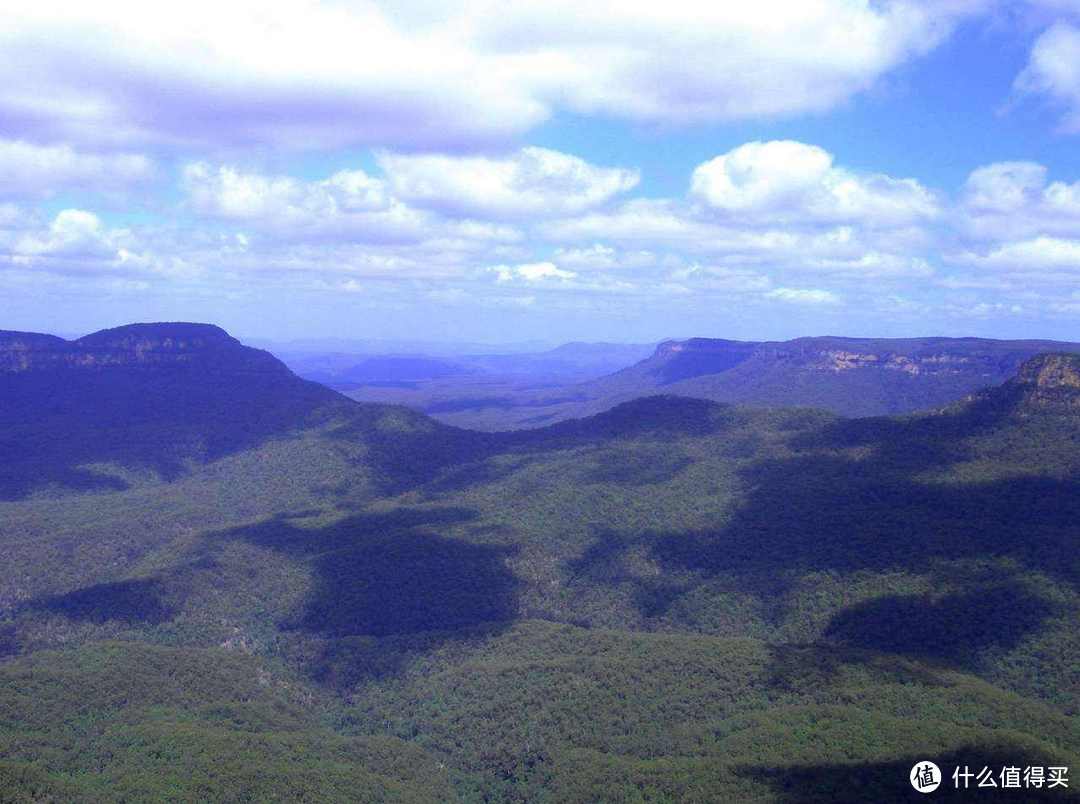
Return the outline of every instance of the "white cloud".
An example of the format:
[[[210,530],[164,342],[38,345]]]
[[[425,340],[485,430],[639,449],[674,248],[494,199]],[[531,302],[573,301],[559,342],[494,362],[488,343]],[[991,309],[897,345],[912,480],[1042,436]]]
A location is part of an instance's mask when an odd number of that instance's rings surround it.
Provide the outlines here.
[[[1015,82],[1017,92],[1045,96],[1053,104],[1062,109],[1061,129],[1066,132],[1080,133],[1080,29],[1068,23],[1059,22],[1041,34],[1032,47],[1028,63]]]
[[[1005,315],[1020,315],[1024,313],[1024,308],[1019,305],[996,302],[979,302],[972,305],[947,305],[945,309],[949,315],[959,318],[986,319],[996,318]]]
[[[266,176],[223,165],[216,168],[201,162],[187,165],[183,172],[183,185],[193,205],[199,212],[236,220],[261,220],[277,224],[292,222],[307,223],[351,212],[365,212],[385,210],[392,205],[382,182],[359,170],[339,172],[325,181],[308,183],[286,176]]]
[[[249,290],[255,280],[277,287],[357,294],[359,303],[377,303],[397,288],[396,303],[408,306],[407,298],[467,305],[515,297],[549,309],[627,304],[617,299],[676,299],[823,306],[861,303],[876,311],[891,296],[910,300],[909,313],[937,293],[940,303],[998,303],[1004,294],[1058,288],[1080,276],[1080,185],[1051,180],[1043,166],[1029,162],[988,164],[972,172],[949,215],[917,216],[922,192],[902,191],[904,215],[880,200],[897,180],[839,169],[827,151],[800,143],[749,143],[701,166],[685,198],[633,198],[623,201],[589,171],[606,171],[560,153],[572,169],[560,172],[541,159],[536,173],[518,181],[525,151],[489,158],[435,156],[449,201],[433,189],[424,208],[404,197],[393,172],[346,170],[315,180],[222,164],[192,162],[181,171],[182,211],[198,213],[199,219],[118,227],[88,210],[69,209],[48,219],[11,204],[0,206],[0,263],[7,270],[58,276],[119,277],[136,282],[185,282],[187,287]],[[485,193],[468,183],[477,177],[492,181],[499,203],[483,208]],[[567,202],[545,182],[553,174],[565,182]],[[526,211],[563,205],[557,218]],[[427,157],[403,157],[410,170]],[[846,181],[858,188],[843,195]]]
[[[574,279],[578,274],[562,269],[550,262],[538,262],[536,263],[528,263],[515,266],[503,265],[493,266],[490,270],[496,274],[497,281],[501,283],[517,280],[533,283],[547,281],[558,281]]]
[[[23,141],[0,139],[0,194],[7,196],[49,196],[60,190],[77,188],[95,191],[122,189],[148,180],[156,174],[153,163],[143,155],[126,153],[102,155],[77,152],[68,145],[38,145]]]
[[[1047,169],[1036,162],[1003,162],[983,166],[972,172],[965,183],[960,204],[960,223],[972,236],[989,240],[1005,240],[1029,237],[1040,234],[1057,235],[1080,235],[1080,181],[1071,184],[1061,181],[1047,182]]]
[[[127,234],[124,230],[107,230],[95,214],[80,209],[68,209],[57,213],[47,230],[29,233],[20,238],[15,245],[15,252],[26,257],[39,257],[44,256],[98,258],[119,256],[120,248],[119,244]]]
[[[830,109],[873,86],[880,77],[938,45],[958,21],[981,9],[981,0],[893,1],[831,0],[703,4],[695,0],[653,3],[606,0],[585,5],[564,0],[470,0],[453,4],[359,0],[345,3],[298,0],[212,2],[203,0],[167,5],[105,0],[93,3],[8,0],[0,26],[0,114],[8,131],[36,141],[241,146],[260,144],[310,149],[359,144],[456,150],[514,138],[560,109],[670,124],[772,117]]]
[[[59,274],[69,276],[91,277],[101,275],[119,275],[154,274],[160,276],[194,276],[200,270],[179,252],[163,256],[129,229],[109,227],[94,213],[79,209],[66,209],[59,212],[47,223],[34,219],[23,219],[18,229],[0,231],[0,264],[37,274]]]
[[[324,180],[307,182],[287,176],[271,176],[223,165],[215,167],[204,162],[186,165],[181,182],[191,207],[202,215],[226,221],[240,222],[278,241],[327,241],[364,243],[370,245],[439,242],[445,250],[455,250],[463,242],[507,243],[517,240],[520,234],[510,226],[488,221],[447,221],[410,206],[392,194],[384,181],[359,170],[341,171]]]
[[[1046,181],[1047,168],[1036,163],[1028,162],[1000,162],[978,168],[971,173],[966,181],[964,191],[964,203],[970,210],[993,212],[1012,213],[1040,200]]]
[[[670,122],[748,119],[828,109],[871,86],[880,75],[940,43],[957,19],[982,8],[980,2],[940,2],[932,4],[902,0],[878,4],[833,0],[805,3],[771,0],[755,3],[703,3],[692,0],[653,3],[604,0],[584,5],[565,0],[543,2],[510,2],[488,7],[477,28],[487,49],[518,53],[523,74],[539,88],[541,97],[555,97],[577,111]]]
[[[780,218],[803,223],[825,221],[855,221],[874,226],[893,226],[936,217],[939,206],[932,193],[912,179],[897,179],[879,174],[861,175],[833,165],[833,156],[822,148],[794,141],[771,141],[746,143],[697,167],[691,178],[691,195],[710,208],[738,218],[774,223]]]
[[[833,305],[840,303],[840,298],[832,292],[824,289],[805,289],[782,287],[766,293],[767,297],[794,304],[805,305]]]
[[[1027,240],[1006,243],[984,254],[968,253],[953,257],[951,261],[997,270],[1022,274],[1035,274],[1043,276],[1068,274],[1074,278],[1080,271],[1080,240],[1071,240],[1044,236]]]
[[[618,253],[616,249],[602,244],[598,243],[584,248],[557,248],[555,256],[561,264],[576,268],[595,269],[607,269],[614,268],[619,264]]]
[[[556,241],[590,242],[600,240],[643,245],[704,243],[716,235],[716,227],[710,222],[696,219],[683,203],[675,200],[635,198],[626,202],[610,212],[595,212],[572,218],[540,225],[541,235]]]
[[[629,249],[631,253],[645,254],[667,249],[729,266],[755,266],[852,279],[906,279],[929,276],[934,272],[925,254],[932,244],[919,226],[914,235],[905,228],[896,230],[852,225],[835,226],[813,218],[792,216],[784,228],[774,228],[782,221],[772,220],[773,228],[764,228],[774,216],[758,212],[754,226],[745,225],[745,220],[725,221],[685,203],[669,200],[635,199],[614,210],[547,224],[540,228],[541,235],[556,241],[605,241]],[[585,248],[564,247],[555,253],[582,259]],[[658,262],[654,259],[641,261],[642,267]],[[588,254],[598,262],[605,258],[598,254]]]
[[[577,214],[600,205],[617,195],[634,187],[640,180],[636,171],[594,166],[577,157],[544,148],[526,147],[507,157],[461,157],[438,155],[381,154],[378,161],[396,195],[411,204],[435,209],[447,214],[502,219],[530,217],[551,218]]]

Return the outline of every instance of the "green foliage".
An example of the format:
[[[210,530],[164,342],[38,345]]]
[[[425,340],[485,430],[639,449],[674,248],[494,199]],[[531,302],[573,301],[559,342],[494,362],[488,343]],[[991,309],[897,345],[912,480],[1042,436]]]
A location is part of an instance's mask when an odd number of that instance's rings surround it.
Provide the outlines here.
[[[438,801],[451,797],[450,777],[437,761],[415,747],[389,737],[342,737],[321,724],[304,695],[248,658],[221,651],[179,650],[119,643],[103,643],[64,653],[42,652],[0,668],[0,777],[12,781],[0,795],[3,800],[159,801],[166,800],[279,801]]]
[[[1075,523],[1080,519],[1080,416],[1067,405],[1037,405],[1022,388],[1010,387],[937,414],[896,419],[844,420],[810,410],[751,411],[667,396],[640,400],[591,419],[532,432],[492,435],[453,430],[404,410],[351,405],[238,445],[207,462],[192,457],[168,483],[142,462],[111,453],[77,468],[118,481],[85,490],[62,486],[0,502],[5,569],[0,575],[0,786],[13,800],[611,800],[615,801],[852,800],[851,789],[885,801],[899,796],[915,758],[946,764],[1080,764],[1080,563]]]

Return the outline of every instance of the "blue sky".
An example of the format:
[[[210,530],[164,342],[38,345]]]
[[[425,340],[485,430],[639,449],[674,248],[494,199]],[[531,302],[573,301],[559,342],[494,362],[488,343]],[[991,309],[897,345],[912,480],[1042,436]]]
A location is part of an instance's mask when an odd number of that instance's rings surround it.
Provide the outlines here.
[[[693,335],[771,340],[815,334],[899,336],[940,334],[1080,339],[1080,3],[1075,0],[812,0],[734,4],[614,2],[370,2],[186,3],[166,10],[132,2],[45,4],[16,0],[0,28],[0,328],[76,333],[137,320],[211,320],[239,335],[281,340],[323,337],[502,342],[590,340],[644,341]]]

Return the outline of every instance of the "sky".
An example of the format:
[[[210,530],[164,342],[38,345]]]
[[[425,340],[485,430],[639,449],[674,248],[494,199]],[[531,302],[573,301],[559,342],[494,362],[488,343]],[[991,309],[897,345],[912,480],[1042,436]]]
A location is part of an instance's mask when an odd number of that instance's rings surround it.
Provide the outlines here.
[[[936,335],[1080,340],[1080,0],[757,0],[753,3],[394,0],[390,2],[293,0],[178,3],[0,1],[0,328],[75,335],[135,321],[185,320],[217,323],[239,336],[281,341],[316,338],[555,343],[576,340],[638,342],[696,336],[765,340],[824,334],[889,337]]]

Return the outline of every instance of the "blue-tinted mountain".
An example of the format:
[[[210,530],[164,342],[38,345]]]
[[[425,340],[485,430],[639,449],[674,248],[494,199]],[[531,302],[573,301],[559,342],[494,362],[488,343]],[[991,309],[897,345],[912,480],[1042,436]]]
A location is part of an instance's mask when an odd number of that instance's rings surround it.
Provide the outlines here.
[[[18,497],[44,487],[82,489],[124,486],[124,481],[100,467],[111,466],[175,480],[191,467],[256,447],[263,442],[319,427],[332,427],[380,454],[386,478],[419,468],[417,456],[409,454],[410,437],[440,428],[425,418],[405,410],[356,403],[319,384],[299,378],[271,353],[247,347],[216,326],[184,323],[135,324],[102,331],[71,341],[34,333],[0,332],[0,452],[0,499]],[[383,423],[391,420],[394,437],[385,436]],[[428,458],[439,451],[428,447]]]
[[[677,395],[755,407],[813,407],[845,416],[892,415],[939,408],[983,388],[1000,385],[1015,374],[1025,360],[1044,352],[1080,353],[1080,344],[1031,340],[1004,341],[974,338],[873,339],[865,338],[814,337],[782,342],[748,342],[703,338],[661,343],[650,357],[602,378],[544,388],[514,389],[501,394],[479,394],[466,383],[445,382],[404,393],[360,389],[348,392],[355,399],[404,403],[453,425],[486,430],[503,430],[545,426],[561,420],[591,415],[632,399],[651,394]]]
[[[593,343],[569,343],[547,351],[480,354],[466,353],[450,356],[397,353],[362,355],[340,352],[284,352],[283,359],[299,375],[343,391],[358,390],[359,394],[395,393],[406,400],[410,393],[435,398],[442,389],[461,389],[463,394],[471,397],[500,398],[538,386],[582,381],[603,376],[633,364],[650,354],[654,347],[650,345]]]

